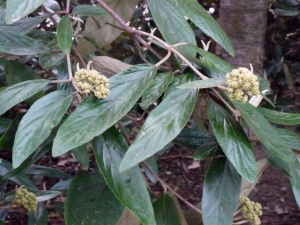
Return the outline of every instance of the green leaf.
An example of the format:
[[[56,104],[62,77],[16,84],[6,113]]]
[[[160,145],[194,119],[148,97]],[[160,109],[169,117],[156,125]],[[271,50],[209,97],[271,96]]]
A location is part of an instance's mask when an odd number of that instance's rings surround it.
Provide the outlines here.
[[[210,78],[212,79],[202,80],[194,81],[186,83],[177,87],[178,88],[195,88],[199,89],[215,87],[222,84],[225,84],[226,80],[223,78]]]
[[[19,126],[16,134],[14,147],[13,150],[13,164],[14,168],[18,167],[31,153],[35,151],[44,140],[49,136],[51,131],[61,120],[63,116],[69,107],[74,97],[67,91],[58,90],[49,94],[35,102],[30,108],[22,119]]]
[[[19,174],[19,173],[23,171],[27,168],[29,167],[42,157],[49,151],[52,149],[52,145],[51,143],[46,144],[47,141],[45,141],[40,147],[25,160],[22,163],[18,168],[8,171],[3,177],[3,179],[9,179],[9,178]]]
[[[69,187],[67,197],[68,195],[65,205],[65,217],[66,225],[98,224],[105,225],[115,225],[118,221],[124,208],[120,202],[116,198],[110,190],[105,181],[100,173],[95,173],[84,171],[79,171]]]
[[[124,70],[125,70],[132,66],[119,60],[106,56],[94,56],[92,59],[93,64],[96,70],[100,72],[103,75],[110,77]]]
[[[216,155],[219,148],[219,144],[216,140],[213,140],[202,143],[197,149],[196,149],[193,156],[194,160],[202,160],[214,157]]]
[[[39,62],[41,67],[45,69],[48,69],[52,67],[60,65],[59,64],[59,62],[61,62],[65,56],[65,54],[63,53],[44,53],[46,54],[41,54],[39,57]]]
[[[40,75],[35,72],[31,67],[25,65],[25,64],[15,61],[7,61],[4,66],[4,69],[6,80],[9,86],[11,86],[25,81],[37,79],[40,79]],[[37,93],[28,99],[24,100],[27,104],[31,105],[37,100],[44,96],[44,92],[42,90]]]
[[[149,115],[146,121],[140,130],[135,140],[128,150],[120,166],[120,171],[125,171],[130,168],[149,157],[153,155],[174,139],[184,127],[188,121],[190,117],[197,99],[198,93],[195,89],[180,89],[169,94],[167,98],[163,100],[161,104],[154,109]]]
[[[152,169],[157,175],[159,171],[158,170],[158,165],[156,160],[155,157],[152,156],[145,160],[146,162]],[[156,183],[157,181],[157,180],[144,164],[142,164],[143,169],[146,175],[152,183]]]
[[[51,50],[37,42],[33,39],[13,31],[5,30],[0,30],[0,51],[14,55],[35,55],[37,54],[49,52]]]
[[[300,124],[300,114],[298,113],[288,113],[280,112],[263,108],[258,108],[257,110],[262,114],[263,114],[265,118],[269,121],[273,123],[287,125],[295,125]]]
[[[240,125],[227,111],[212,101],[208,105],[208,115],[210,122],[215,134],[217,140],[228,159],[242,176],[250,182],[255,182],[257,178],[257,173],[256,162],[253,150],[250,142],[242,127]]]
[[[14,142],[15,136],[17,129],[18,126],[24,114],[22,113],[20,114],[19,114],[13,119],[9,125],[9,126],[6,130],[0,137],[0,149],[3,150],[12,150]]]
[[[192,74],[185,74],[187,75],[179,76],[175,76],[173,80],[166,90],[165,90],[163,98],[164,99],[172,92],[177,90],[177,87],[182,84],[186,83],[190,81],[193,81],[194,77]]]
[[[68,179],[72,177],[72,176],[64,172],[57,169],[52,168],[43,166],[41,166],[35,165],[37,166],[32,166],[24,170],[24,172],[25,174],[36,175],[51,177],[53,177],[63,179]]]
[[[25,64],[15,61],[10,61],[7,61],[4,66],[4,69],[6,80],[9,86],[15,85],[15,84],[26,81],[36,79],[40,79],[40,75],[35,72],[31,67],[25,65]]]
[[[144,93],[142,98],[142,102],[140,103],[140,107],[145,110],[158,99],[167,88],[169,84],[173,81],[174,77],[173,73],[169,72],[165,73],[158,74],[148,87]]]
[[[63,16],[61,20],[59,22],[57,26],[56,33],[57,31],[57,40],[60,47],[64,54],[69,54],[71,49],[72,43],[72,38],[73,32],[72,23],[71,19],[67,16]]]
[[[138,165],[121,174],[118,170],[122,159],[128,147],[125,139],[113,126],[101,136],[96,137],[92,142],[93,148],[97,163],[107,183],[112,191],[122,204],[131,210],[143,224],[148,225],[148,224],[155,225],[154,214],[149,195],[144,179],[140,171]]]
[[[297,168],[291,167],[290,175],[291,175],[290,179],[292,186],[293,192],[297,203],[300,208],[300,178],[299,180],[300,174],[300,170]],[[297,159],[300,164],[300,160],[298,157]]]
[[[0,30],[7,30],[16,32],[21,34],[25,34],[35,28],[47,18],[50,16],[46,14],[44,15],[35,17],[31,17],[25,18],[10,25],[3,21],[0,22]]]
[[[86,144],[82,144],[84,145],[78,146],[78,147],[71,150],[74,156],[77,160],[82,166],[83,168],[88,169],[89,167],[89,154]]]
[[[45,203],[44,202],[40,202],[39,204],[38,202],[38,208],[36,212],[29,212],[28,219],[28,225],[47,225],[48,223],[48,215],[47,211],[45,207]]]
[[[123,30],[119,28],[120,24],[110,15],[103,17],[94,17],[92,16],[88,18],[85,24],[85,29],[82,35],[90,38],[94,39],[99,48],[105,47],[115,40],[123,31]],[[134,11],[138,3],[138,0],[115,0],[113,1],[106,1],[106,3],[113,11],[117,13],[120,18],[124,21],[130,21]],[[84,56],[88,55],[96,51],[95,45],[84,38],[81,38],[78,44],[78,51]]]
[[[167,43],[172,45],[183,42],[188,42],[194,45],[196,45],[195,35],[191,27],[184,16],[187,16],[182,13],[180,8],[175,5],[172,0],[163,1],[159,0],[151,0],[147,2],[151,12],[152,17],[156,24],[163,37],[167,42]],[[187,56],[195,57],[196,52],[192,47],[185,45],[187,46],[182,46],[175,48]]]
[[[67,67],[67,63],[65,62],[63,63],[62,64],[58,66],[58,75],[57,79],[60,80],[65,80],[69,79],[69,76]],[[60,90],[66,90],[70,92],[70,93],[74,92],[74,90],[73,86],[71,82],[66,82],[68,83],[58,83],[57,85],[57,89]]]
[[[217,225],[221,224],[226,225],[231,225],[233,220],[233,216],[238,206],[240,193],[241,181],[242,181],[241,177],[235,169],[226,158],[215,158],[211,163],[208,170],[205,178],[203,190],[202,203],[203,219],[204,225]]]
[[[153,204],[153,206],[155,214],[156,223],[160,225],[181,225],[180,220],[178,215],[177,210],[172,199],[168,194],[163,194],[165,195],[161,195]]]
[[[210,14],[199,4],[197,0],[188,0],[190,1],[182,0],[168,0],[168,1],[177,6],[179,10],[181,10],[182,14],[188,18],[198,27],[206,34],[216,41],[219,44],[232,56],[234,57],[234,50],[230,41],[226,34],[220,26]]]
[[[32,0],[28,1],[20,0],[10,0],[8,1],[7,2],[6,9],[5,22],[8,24],[12,24],[12,23],[17,21],[26,16],[35,10],[45,2],[47,0]]]
[[[21,173],[13,177],[9,178],[9,180],[10,180],[20,185],[20,186],[23,185],[27,188],[33,189],[37,189],[36,185],[23,173]],[[7,161],[3,159],[0,159],[0,176],[4,176],[7,172],[8,171],[12,169],[12,164]]]
[[[299,15],[300,11],[296,9],[274,9],[275,13],[280,16],[289,16],[294,17],[298,15]]]
[[[30,192],[33,192],[36,196],[37,202],[41,202],[49,200],[58,196],[62,194],[61,192],[57,191],[48,191],[34,190],[30,189]]]
[[[180,133],[172,142],[176,144],[178,144],[184,147],[193,149],[197,149],[198,147],[206,142],[215,141],[215,137],[214,137],[207,133],[199,130],[197,129],[184,128]]]
[[[72,14],[84,16],[104,16],[109,15],[107,11],[102,8],[98,6],[86,5],[78,5],[73,9]]]
[[[234,101],[233,102],[237,109],[239,111],[246,122],[257,136],[270,153],[272,157],[276,159],[276,161],[280,161],[284,168],[280,167],[280,169],[288,169],[290,165],[300,169],[300,165],[297,160],[296,157],[289,147],[278,133],[276,129],[272,127],[260,112],[253,106],[251,104]]]
[[[53,153],[52,151],[53,156],[58,156],[93,139],[94,137],[99,135],[109,128],[119,120],[133,107],[153,78],[156,72],[156,68],[151,66],[137,65],[130,68],[110,78],[110,93],[104,100],[91,96],[83,100],[77,108],[60,128],[54,142]]]
[[[300,138],[298,134],[293,131],[289,129],[276,129],[277,132],[279,136],[283,137],[282,138],[290,149],[300,150]]]
[[[0,117],[0,134],[6,131],[9,127],[12,121],[11,119],[8,119]]]

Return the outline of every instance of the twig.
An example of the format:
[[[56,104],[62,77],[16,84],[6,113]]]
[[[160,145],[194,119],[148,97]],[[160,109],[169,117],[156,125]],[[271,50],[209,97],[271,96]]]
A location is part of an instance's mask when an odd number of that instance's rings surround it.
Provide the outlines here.
[[[131,142],[122,124],[119,120],[117,123],[117,124],[121,132],[125,138],[127,142],[128,145],[131,145]]]
[[[67,61],[67,65],[69,78],[72,82],[72,84],[76,91],[80,92],[80,90],[77,85],[74,79],[73,78],[72,70],[71,65],[70,56],[68,53],[66,56]]]
[[[87,66],[87,64],[84,60],[81,55],[78,51],[76,47],[73,45],[72,44],[72,49],[76,56],[80,62],[82,66],[82,67],[86,68]]]
[[[148,163],[144,161],[143,163],[144,165],[156,179],[160,182],[163,187],[165,187],[178,198],[191,208],[197,212],[201,214],[202,214],[202,211],[196,207],[175,191],[158,176],[149,165]]]
[[[66,3],[66,12],[69,13],[70,7],[70,0],[67,0]]]

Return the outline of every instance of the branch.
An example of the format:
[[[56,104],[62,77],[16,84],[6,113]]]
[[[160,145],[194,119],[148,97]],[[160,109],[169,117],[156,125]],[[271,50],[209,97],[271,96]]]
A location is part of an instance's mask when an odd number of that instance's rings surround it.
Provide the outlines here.
[[[182,201],[191,208],[195,211],[201,214],[202,214],[202,211],[198,208],[192,204],[183,197],[180,195],[175,191],[167,184],[156,174],[148,163],[144,161],[143,163],[144,165],[156,179],[160,182],[163,187],[164,187],[172,193],[179,199]]]

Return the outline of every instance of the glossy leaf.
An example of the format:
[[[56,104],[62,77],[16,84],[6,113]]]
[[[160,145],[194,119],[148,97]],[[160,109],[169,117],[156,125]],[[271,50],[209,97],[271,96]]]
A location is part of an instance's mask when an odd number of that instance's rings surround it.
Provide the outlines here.
[[[173,73],[169,72],[165,73],[158,74],[148,87],[144,93],[142,98],[142,102],[140,104],[141,108],[145,110],[158,99],[167,88],[169,84],[173,81],[174,77]]]
[[[194,160],[202,160],[214,157],[217,153],[219,148],[219,144],[216,140],[213,140],[202,143],[199,147],[198,145],[198,147],[195,151],[193,156]],[[220,154],[222,153],[220,150]]]
[[[30,192],[33,192],[36,196],[37,202],[43,202],[49,200],[58,196],[62,194],[61,192],[57,191],[50,191],[46,190],[48,191],[34,190],[30,189]]]
[[[96,70],[100,72],[102,74],[108,77],[110,77],[118,73],[131,67],[131,65],[123,62],[119,60],[106,56],[94,56],[92,59],[93,64]]]
[[[63,53],[68,54],[70,53],[72,42],[72,38],[73,32],[72,23],[71,19],[67,16],[63,16],[61,20],[59,22],[57,26],[56,33],[57,31],[57,40],[60,47],[63,52]]]
[[[28,225],[47,225],[48,223],[48,215],[47,211],[45,207],[45,203],[44,202],[40,202],[39,204],[38,202],[38,207],[36,212],[29,212],[28,219]]]
[[[17,21],[26,16],[35,10],[47,0],[32,0],[28,1],[20,0],[10,0],[8,1],[7,2],[6,9],[5,22],[8,24],[12,24],[12,23]]]
[[[237,208],[239,203],[240,190],[242,178],[236,170],[226,158],[215,158],[211,163],[208,170],[205,178],[203,190],[202,203],[203,219],[204,225],[217,225],[221,224],[226,225],[231,225],[233,220],[233,216]]]
[[[112,225],[116,224],[124,208],[121,204],[115,197],[106,184],[105,181],[100,173],[95,173],[84,171],[79,171],[69,187],[67,196],[68,196],[67,200],[65,204],[65,217],[66,225],[98,224],[105,225]]]
[[[257,181],[255,183],[251,183],[249,182],[245,179],[244,178],[242,179],[241,192],[240,194],[244,196],[248,196],[251,192],[255,186],[259,181],[261,176],[265,170],[269,165],[268,159],[264,158],[262,159],[261,159],[256,162],[257,170],[258,170]]]
[[[16,32],[21,34],[25,34],[35,28],[47,18],[50,16],[46,14],[44,15],[35,17],[31,17],[25,18],[14,23],[10,25],[3,21],[0,22],[0,30],[7,30]]]
[[[42,157],[49,151],[52,149],[52,144],[46,144],[43,143],[40,147],[25,160],[22,163],[18,168],[8,171],[3,177],[3,179],[9,179],[9,178],[19,174],[19,173],[23,171],[27,168],[29,167]]]
[[[35,55],[37,54],[49,52],[51,50],[37,42],[33,39],[13,31],[5,30],[0,30],[0,37],[1,35],[0,44],[0,51],[14,55]]]
[[[26,81],[36,79],[40,79],[40,75],[35,72],[31,67],[25,65],[25,64],[15,61],[10,61],[12,60],[8,61],[4,64],[4,69],[6,80],[9,86],[15,85],[15,84]]]
[[[97,163],[107,183],[112,191],[122,204],[131,210],[144,225],[151,224],[155,225],[154,213],[145,181],[140,171],[138,165],[121,174],[118,170],[122,159],[128,147],[125,138],[113,127],[112,127],[100,136],[96,137],[92,142],[93,148]]]
[[[190,1],[182,0],[168,0],[168,1],[177,6],[179,10],[181,10],[182,14],[188,18],[198,27],[206,34],[216,41],[219,44],[232,56],[234,56],[234,51],[229,39],[226,34],[220,26],[210,14],[199,4],[197,0],[188,0]]]
[[[36,185],[23,173],[21,173],[13,177],[9,178],[9,180],[10,180],[20,185],[20,186],[23,185],[27,188],[33,189],[37,189]],[[12,164],[7,161],[3,159],[0,159],[0,176],[4,176],[7,172],[8,171],[12,169]]]
[[[10,61],[12,60],[5,62],[4,69],[6,80],[9,86],[11,86],[25,81],[37,79],[40,79],[40,75],[35,72],[32,68],[22,63],[15,61]],[[42,90],[37,93],[24,101],[31,106],[35,101],[44,96],[44,92]]]
[[[176,137],[184,127],[190,118],[192,112],[198,95],[196,90],[192,89],[183,89],[172,92],[165,100],[150,113],[146,121],[140,130],[135,140],[126,153],[120,167],[120,171],[125,171],[136,165],[140,162],[155,154]]]
[[[300,150],[300,138],[298,134],[291,130],[287,129],[276,129],[277,132],[282,138],[285,142],[289,148],[297,150]]]
[[[181,225],[179,217],[177,213],[177,210],[172,199],[168,194],[163,194],[165,195],[161,195],[153,204],[153,206],[155,214],[156,223],[160,225]]]
[[[107,11],[102,8],[97,6],[87,5],[78,5],[73,9],[72,14],[84,16],[104,16],[109,15]]]
[[[299,208],[300,206],[300,178],[299,180],[300,174],[300,169],[292,167],[291,170],[290,174],[291,176],[290,178],[292,186],[293,191],[296,201],[298,205]],[[300,159],[298,158],[297,158],[299,163],[300,163]]]
[[[6,130],[0,137],[0,149],[5,150],[12,150],[14,142],[16,132],[19,124],[24,114],[18,114],[11,122]]]
[[[78,148],[72,149],[72,152],[77,161],[81,164],[83,168],[88,169],[89,167],[89,154],[86,144],[83,144],[83,145],[76,147]]]
[[[6,131],[9,127],[12,121],[12,120],[5,118],[0,117],[0,134]]]
[[[120,24],[110,15],[103,17],[89,17],[85,24],[85,29],[82,35],[90,38],[94,39],[99,48],[105,47],[110,44],[123,32],[121,28],[119,30]],[[134,11],[138,3],[138,0],[116,0],[112,1],[106,1],[106,4],[124,21],[130,21]],[[78,44],[78,50],[83,56],[88,55],[96,51],[95,45],[84,38],[81,38]]]
[[[288,113],[280,112],[263,108],[258,108],[257,110],[262,114],[263,114],[265,118],[269,121],[273,123],[287,125],[295,125],[300,124],[300,113]]]
[[[222,84],[225,84],[226,80],[223,78],[210,78],[212,79],[202,80],[194,81],[183,84],[177,87],[178,88],[195,88],[199,89],[215,87]]]
[[[208,105],[208,115],[210,122],[215,134],[217,140],[228,159],[242,176],[250,182],[255,182],[257,178],[257,173],[256,162],[253,150],[250,142],[242,127],[240,125],[227,111],[212,101]]]
[[[65,80],[69,79],[68,69],[67,68],[67,63],[65,62],[58,66],[58,72],[57,79],[60,80]],[[60,90],[66,90],[70,92],[70,93],[74,92],[74,88],[71,82],[66,82],[68,83],[58,83],[57,85],[57,89]]]
[[[34,175],[38,175],[50,177],[54,177],[62,179],[68,179],[72,177],[72,176],[64,172],[57,169],[51,168],[52,167],[48,167],[36,165],[34,166],[32,166],[24,170],[24,173],[27,174]]]
[[[14,147],[13,150],[13,164],[14,168],[18,167],[31,153],[35,151],[42,142],[49,136],[51,131],[61,120],[63,116],[69,107],[73,99],[73,97],[69,92],[65,91],[56,91],[47,95],[34,103],[27,112],[20,123],[18,130],[16,134]]]
[[[61,53],[49,53],[41,54],[39,57],[39,62],[42,68],[47,69],[52,68],[50,67],[58,66],[61,61],[62,63],[62,61],[65,56],[65,54],[60,52]]]
[[[90,96],[82,101],[75,111],[71,114],[64,124],[60,128],[54,141],[53,156],[58,156],[74,148],[86,143],[102,133],[118,121],[130,110],[140,97],[153,78],[156,72],[155,67],[140,65],[130,67],[130,68],[110,78],[110,94],[103,100]]]
[[[172,142],[176,144],[182,145],[184,147],[193,149],[197,149],[200,145],[205,143],[206,142],[214,141],[215,139],[215,137],[214,137],[209,134],[205,132],[203,132],[197,129],[185,128],[180,132],[180,133]]]
[[[153,18],[159,30],[164,38],[167,42],[167,43],[172,45],[183,42],[188,42],[194,45],[196,45],[195,35],[191,27],[184,16],[188,16],[182,13],[180,8],[175,5],[173,0],[168,0],[164,1],[158,0],[151,0],[147,2],[149,7]],[[185,55],[188,56],[195,57],[196,53],[194,49],[189,46],[181,46],[176,48]]]
[[[173,80],[165,91],[164,94],[163,99],[165,99],[171,92],[176,91],[178,86],[180,86],[180,85],[190,81],[193,81],[194,77],[192,74],[185,74],[187,75],[179,76],[175,76]]]
[[[158,165],[156,160],[155,157],[152,156],[145,160],[146,162],[152,169],[157,175],[159,171],[158,170]],[[157,181],[157,180],[144,164],[142,164],[142,167],[145,173],[145,174],[149,179],[152,183],[156,183]]]
[[[273,128],[260,112],[256,108],[250,104],[246,103],[245,104],[240,102],[233,102],[237,109],[239,111],[246,122],[257,136],[262,143],[267,149],[270,155],[269,158],[271,157],[282,164],[285,169],[288,169],[290,165],[300,169],[300,165],[297,160],[296,157],[289,147],[278,133],[275,128]],[[284,168],[279,168],[282,169]]]

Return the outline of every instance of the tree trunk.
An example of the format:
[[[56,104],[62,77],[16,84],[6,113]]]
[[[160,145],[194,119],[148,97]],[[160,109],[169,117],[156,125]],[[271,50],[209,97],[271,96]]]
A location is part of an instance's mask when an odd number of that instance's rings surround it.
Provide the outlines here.
[[[221,0],[219,14],[218,22],[225,31],[234,47],[235,53],[235,58],[232,58],[220,45],[216,46],[216,54],[231,64],[236,67],[241,67],[241,66],[249,68],[249,63],[253,64],[254,72],[262,75],[263,70],[264,48],[264,36],[266,28],[268,7],[269,0],[258,0],[254,1],[244,0]]]

